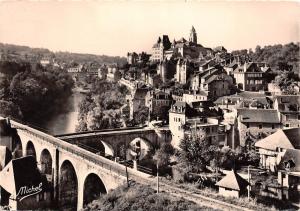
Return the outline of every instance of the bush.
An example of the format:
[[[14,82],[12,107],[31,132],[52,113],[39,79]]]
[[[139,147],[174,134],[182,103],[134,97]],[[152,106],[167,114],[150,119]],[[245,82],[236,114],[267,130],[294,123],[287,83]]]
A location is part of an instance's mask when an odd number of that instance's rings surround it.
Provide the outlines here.
[[[102,195],[99,199],[95,200],[89,204],[83,209],[84,211],[93,210],[107,211],[109,210],[113,211],[126,210],[158,210],[165,211],[172,210],[176,211],[183,210],[198,210],[203,209],[207,210],[209,208],[205,207],[196,205],[194,202],[188,201],[181,198],[177,198],[169,196],[163,193],[157,194],[155,190],[154,190],[148,186],[136,184],[128,188],[127,186],[122,186],[112,191],[106,195]]]

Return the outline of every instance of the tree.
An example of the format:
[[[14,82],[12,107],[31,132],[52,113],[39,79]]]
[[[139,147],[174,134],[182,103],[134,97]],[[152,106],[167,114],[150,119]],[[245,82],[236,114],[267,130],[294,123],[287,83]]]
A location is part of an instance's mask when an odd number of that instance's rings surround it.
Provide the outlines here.
[[[214,155],[214,153],[215,147],[210,143],[206,137],[205,132],[206,131],[201,130],[197,133],[194,134],[196,135],[191,135],[191,136],[182,140],[179,145],[180,149],[178,157],[179,164],[180,163],[188,167],[189,171],[191,171],[197,173],[202,172],[212,159]]]
[[[134,113],[134,119],[136,124],[143,124],[147,121],[149,114],[149,108],[145,106],[139,106],[137,110]]]
[[[19,119],[22,119],[23,117],[22,113],[20,109],[17,105],[10,101],[0,100],[0,116],[5,117],[11,117]]]
[[[163,143],[159,149],[157,150],[156,151],[154,157],[153,155],[153,159],[157,161],[157,163],[158,167],[162,167],[167,166],[170,162],[170,158],[174,153],[174,149],[172,145],[168,143]]]

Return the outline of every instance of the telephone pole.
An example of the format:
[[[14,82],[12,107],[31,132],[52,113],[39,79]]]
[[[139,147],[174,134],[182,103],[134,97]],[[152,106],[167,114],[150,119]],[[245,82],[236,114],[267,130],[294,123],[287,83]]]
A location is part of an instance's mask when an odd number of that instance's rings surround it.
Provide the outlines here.
[[[157,193],[159,193],[159,176],[158,165],[158,161],[157,163]]]

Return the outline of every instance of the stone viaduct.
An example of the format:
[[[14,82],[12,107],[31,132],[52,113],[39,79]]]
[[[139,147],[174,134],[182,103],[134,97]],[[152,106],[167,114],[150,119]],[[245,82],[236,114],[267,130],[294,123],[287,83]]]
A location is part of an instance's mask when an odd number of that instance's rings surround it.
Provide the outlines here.
[[[53,200],[57,203],[60,209],[65,210],[78,210],[101,194],[103,194],[125,183],[126,181],[126,171],[125,166],[82,148],[73,143],[82,142],[89,145],[89,141],[95,145],[103,142],[105,150],[108,152],[110,146],[112,155],[116,150],[118,145],[113,145],[113,142],[121,143],[122,142],[129,144],[132,139],[141,138],[148,141],[153,144],[157,144],[158,140],[165,140],[152,130],[144,129],[112,131],[99,132],[93,133],[71,134],[59,137],[55,137],[35,129],[29,126],[10,120],[10,124],[14,135],[12,135],[12,143],[9,148],[13,152],[14,158],[31,155],[35,157],[41,172],[47,175],[48,180],[51,180],[54,188]],[[134,169],[128,168],[128,174],[141,176],[143,173],[135,171]],[[6,140],[4,136],[1,140]]]
[[[111,129],[107,130],[77,133],[59,135],[55,136],[60,139],[76,145],[90,147],[99,152],[99,154],[104,155],[115,157],[121,154],[120,150],[123,148],[128,149],[139,147],[141,148],[141,155],[142,157],[146,155],[148,151],[151,151],[162,143],[167,142],[171,142],[172,137],[169,129],[153,129],[141,127],[136,128],[126,129]]]

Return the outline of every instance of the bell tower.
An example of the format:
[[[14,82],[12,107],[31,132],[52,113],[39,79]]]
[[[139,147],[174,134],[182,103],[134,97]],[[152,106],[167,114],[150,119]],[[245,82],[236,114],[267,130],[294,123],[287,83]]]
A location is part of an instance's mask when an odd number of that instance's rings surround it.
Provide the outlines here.
[[[197,44],[197,34],[195,29],[192,25],[192,28],[190,32],[190,34],[189,41],[193,43]]]

